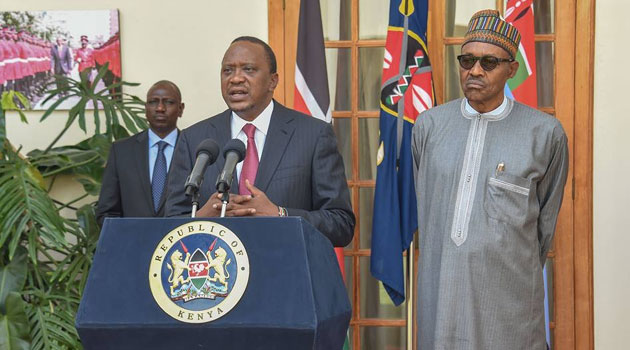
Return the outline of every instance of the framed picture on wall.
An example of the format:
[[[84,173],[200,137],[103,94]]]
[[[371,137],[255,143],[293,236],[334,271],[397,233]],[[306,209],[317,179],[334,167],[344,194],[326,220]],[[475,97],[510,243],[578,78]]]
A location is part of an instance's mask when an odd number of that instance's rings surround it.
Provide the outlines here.
[[[67,88],[69,83],[67,77],[83,83],[88,87],[106,94],[120,93],[120,87],[110,90],[105,88],[122,80],[121,65],[119,19],[118,10],[38,11],[0,11],[0,92],[12,90],[22,93],[29,101],[31,108],[37,110],[44,110],[70,94],[66,93],[59,93],[44,103],[50,91]],[[55,109],[69,109],[78,102],[79,97],[67,97]],[[97,79],[97,74],[102,68],[104,72],[103,78]],[[89,101],[88,108],[94,108]]]

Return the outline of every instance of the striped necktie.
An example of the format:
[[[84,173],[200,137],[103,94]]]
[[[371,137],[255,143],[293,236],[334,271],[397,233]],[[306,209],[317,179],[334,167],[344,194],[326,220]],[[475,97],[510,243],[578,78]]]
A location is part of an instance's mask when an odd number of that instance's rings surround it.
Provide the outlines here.
[[[247,145],[246,154],[241,171],[239,182],[239,194],[244,195],[248,195],[252,193],[247,189],[245,181],[247,179],[253,185],[256,177],[259,161],[258,154],[255,142],[255,136],[256,127],[252,124],[249,123],[242,127],[244,132],[247,136]]]

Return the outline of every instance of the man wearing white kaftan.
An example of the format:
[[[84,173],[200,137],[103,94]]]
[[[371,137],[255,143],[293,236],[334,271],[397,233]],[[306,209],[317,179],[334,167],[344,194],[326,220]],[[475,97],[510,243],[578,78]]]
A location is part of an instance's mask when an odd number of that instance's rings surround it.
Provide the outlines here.
[[[467,98],[459,99],[426,111],[415,122],[412,141],[418,209],[420,255],[418,281],[418,349],[454,350],[463,349],[541,350],[547,348],[545,341],[543,267],[554,233],[566,181],[568,164],[567,138],[559,120],[504,97],[502,89],[507,79],[515,74],[519,64],[512,59],[519,42],[507,47],[467,34],[460,58],[460,72],[462,87]]]

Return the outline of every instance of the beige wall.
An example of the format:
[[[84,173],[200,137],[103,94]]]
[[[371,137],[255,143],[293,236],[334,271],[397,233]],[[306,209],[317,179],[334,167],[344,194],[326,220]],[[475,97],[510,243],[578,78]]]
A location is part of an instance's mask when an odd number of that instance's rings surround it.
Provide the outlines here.
[[[216,0],[168,2],[148,0],[103,0],[96,2],[69,0],[54,2],[43,0],[4,0],[2,10],[83,9],[120,9],[123,70],[124,80],[143,83],[140,87],[126,91],[143,96],[151,83],[160,79],[172,79],[181,87],[186,107],[184,117],[180,125],[184,127],[224,109],[219,89],[218,68],[222,55],[230,40],[239,35],[251,34],[267,40],[267,2],[263,0],[220,1]],[[630,114],[624,102],[628,98],[625,86],[629,78],[626,63],[630,50],[628,45],[619,45],[620,33],[630,33],[630,22],[625,17],[630,11],[630,3],[622,1],[597,1],[594,139],[594,253],[595,341],[597,349],[625,349],[630,342],[630,300],[630,275],[627,271],[630,254],[630,227],[625,223],[630,211],[627,203],[630,196]],[[32,123],[28,126],[18,123],[14,117],[8,119],[8,136],[17,144],[23,144],[26,149],[45,147],[65,116],[61,113],[43,124],[36,123],[39,113],[29,113]],[[72,143],[85,137],[76,129],[61,142]]]
[[[594,169],[593,173],[594,189],[594,287],[595,341],[596,349],[627,349],[630,343],[630,276],[629,270],[630,244],[630,228],[628,221],[630,210],[628,203],[630,196],[630,114],[627,106],[628,94],[627,85],[630,78],[627,66],[627,59],[630,55],[630,49],[623,39],[626,33],[630,33],[630,22],[627,18],[627,14],[630,10],[630,1],[596,1],[596,20],[594,110]]]
[[[145,98],[146,92],[152,83],[161,79],[169,79],[178,84],[181,89],[186,108],[179,126],[185,127],[227,108],[220,95],[219,68],[223,53],[233,38],[242,35],[253,35],[267,41],[267,0],[241,0],[237,1],[213,0],[158,1],[152,0],[105,0],[95,1],[73,0],[56,1],[44,0],[2,0],[1,10],[60,10],[83,9],[107,9],[118,8],[120,12],[120,24],[123,79],[127,81],[141,83],[138,88],[129,88],[125,91]],[[63,125],[66,115],[61,112],[42,123],[37,123],[42,112],[30,112],[29,117],[30,126],[20,123],[16,115],[9,115],[7,125],[9,138],[17,145],[23,145],[25,150],[46,147]],[[71,144],[86,137],[77,127],[61,140],[59,144]]]

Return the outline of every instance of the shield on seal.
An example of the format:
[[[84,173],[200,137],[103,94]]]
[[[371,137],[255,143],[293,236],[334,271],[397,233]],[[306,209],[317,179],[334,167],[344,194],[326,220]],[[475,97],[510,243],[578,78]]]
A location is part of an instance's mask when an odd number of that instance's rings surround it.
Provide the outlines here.
[[[189,269],[189,276],[192,283],[195,287],[199,291],[206,281],[208,274],[208,269],[209,263],[205,254],[198,248],[197,248],[192,255],[189,261],[188,267]]]

